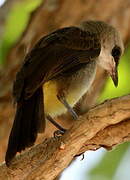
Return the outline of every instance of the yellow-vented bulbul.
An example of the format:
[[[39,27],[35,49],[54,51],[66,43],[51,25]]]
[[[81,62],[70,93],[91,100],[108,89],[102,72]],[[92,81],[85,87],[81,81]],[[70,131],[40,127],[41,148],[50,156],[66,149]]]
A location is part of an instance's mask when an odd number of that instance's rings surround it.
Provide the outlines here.
[[[68,110],[76,119],[77,115],[72,108],[89,89],[95,77],[97,64],[103,68],[108,72],[117,87],[118,83],[118,79],[117,68],[119,59],[123,52],[123,43],[117,30],[113,27],[101,21],[87,21],[82,23],[77,27],[67,27],[59,29],[40,39],[38,43],[34,47],[26,56],[22,66],[16,76],[13,88],[13,96],[17,106],[16,113],[12,129],[9,138],[8,146],[5,159],[7,166],[17,152],[20,152],[26,148],[33,145],[36,139],[38,132],[43,132],[45,128],[45,117],[49,117],[53,118],[64,113]]]

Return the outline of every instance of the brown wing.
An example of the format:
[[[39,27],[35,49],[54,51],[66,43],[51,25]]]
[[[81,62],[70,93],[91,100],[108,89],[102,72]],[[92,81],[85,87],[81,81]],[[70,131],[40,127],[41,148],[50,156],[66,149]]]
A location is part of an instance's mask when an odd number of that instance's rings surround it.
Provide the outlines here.
[[[66,28],[60,29],[42,38],[35,46],[32,50],[25,58],[23,65],[18,73],[17,72],[16,80],[14,83],[13,94],[16,101],[20,101],[21,98],[27,99],[32,96],[35,91],[44,83],[49,80],[52,79],[58,75],[59,75],[68,70],[74,68],[74,67],[88,62],[96,57],[98,57],[100,52],[101,47],[100,42],[96,34],[89,32],[84,31],[77,27],[70,27]]]

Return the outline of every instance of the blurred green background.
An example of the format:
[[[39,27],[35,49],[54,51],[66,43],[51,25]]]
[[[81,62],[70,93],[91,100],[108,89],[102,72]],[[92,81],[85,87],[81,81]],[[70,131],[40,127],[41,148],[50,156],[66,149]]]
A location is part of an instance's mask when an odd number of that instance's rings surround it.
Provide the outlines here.
[[[6,56],[10,48],[14,45],[17,40],[21,35],[25,28],[29,19],[30,13],[32,11],[40,4],[41,0],[26,0],[16,4],[15,2],[15,5],[11,10],[8,15],[8,17],[5,26],[3,35],[0,39],[0,64],[1,68],[4,64],[6,59]],[[84,165],[86,169],[86,173],[87,174],[82,175],[79,173],[80,175],[74,178],[71,174],[71,178],[70,179],[68,175],[65,179],[69,180],[79,180],[113,180],[119,180],[115,176],[116,173],[118,177],[118,172],[120,167],[123,162],[123,160],[126,155],[126,153],[129,149],[130,148],[129,143],[125,143],[125,144],[119,146],[114,150],[110,152],[103,151],[103,152],[100,159],[97,164],[95,163],[90,169],[89,166],[89,162],[86,166],[82,163],[81,169]],[[124,54],[120,62],[119,69],[119,84],[118,88],[115,88],[111,80],[112,79],[109,79],[105,88],[103,92],[98,100],[99,102],[115,97],[125,95],[129,93],[130,93],[130,84],[129,86],[130,78],[130,47],[129,45],[126,49]],[[120,171],[122,175],[124,171],[123,168],[125,169],[127,167],[123,166]],[[130,174],[128,170],[126,175],[130,180]],[[129,157],[124,161],[126,161],[130,162],[130,157]],[[119,175],[121,179],[124,179],[123,176]],[[80,160],[75,163],[81,163],[81,161]],[[93,153],[97,153],[97,157],[98,155],[97,151]],[[66,177],[65,173],[64,172],[64,177]],[[88,172],[87,168],[89,168]],[[76,170],[72,172],[74,173]],[[79,170],[80,173],[80,167]],[[65,178],[60,178],[63,179]]]

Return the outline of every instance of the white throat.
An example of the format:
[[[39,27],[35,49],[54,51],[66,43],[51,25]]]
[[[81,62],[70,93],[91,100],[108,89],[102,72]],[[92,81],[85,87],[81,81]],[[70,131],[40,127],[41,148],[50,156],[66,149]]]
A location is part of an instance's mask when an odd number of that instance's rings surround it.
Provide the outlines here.
[[[115,66],[115,62],[113,56],[112,57],[110,49],[104,48],[102,48],[99,56],[97,62],[98,65],[109,72],[110,70],[111,72],[111,68]]]

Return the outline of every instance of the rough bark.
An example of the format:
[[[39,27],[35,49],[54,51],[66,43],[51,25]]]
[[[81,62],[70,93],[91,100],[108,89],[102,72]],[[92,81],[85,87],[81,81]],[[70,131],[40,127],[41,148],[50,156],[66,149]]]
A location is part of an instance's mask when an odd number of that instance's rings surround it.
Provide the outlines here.
[[[48,180],[53,180],[61,172],[62,172],[65,167],[67,167],[74,157],[78,154],[87,150],[95,150],[101,147],[105,147],[108,149],[112,149],[116,145],[130,140],[130,95],[106,101],[100,105],[96,106],[90,110],[85,114],[79,117],[79,118],[74,124],[62,137],[46,139],[44,142],[34,147],[30,150],[17,157],[13,160],[11,164],[8,169],[3,163],[0,167],[0,179],[7,179],[9,178],[15,180],[15,179],[24,180],[24,179],[29,180],[37,179]]]
[[[128,0],[119,0],[109,0],[106,4],[106,0],[99,0],[101,1],[93,0],[44,0],[42,4],[31,14],[29,22],[25,30],[22,35],[18,41],[10,51],[7,57],[6,67],[0,73],[0,124],[1,122],[0,131],[0,136],[4,138],[1,142],[0,157],[1,162],[4,158],[5,151],[6,149],[7,139],[14,115],[14,110],[11,101],[11,90],[12,84],[15,74],[23,59],[27,51],[29,51],[36,42],[42,36],[58,28],[66,26],[79,24],[82,20],[95,19],[102,20],[108,22],[118,28],[123,38],[125,45],[130,39],[130,1]],[[82,143],[82,147],[77,148],[76,152],[73,152],[71,157],[66,164],[70,161],[74,155],[89,149],[99,148],[100,145],[111,148],[114,144],[118,144],[126,140],[128,136],[127,132],[129,125],[129,119],[128,122],[128,127],[120,124],[109,127],[111,131],[111,127],[117,128],[111,136],[108,132],[107,128],[101,132],[95,137],[89,141],[87,139]],[[105,72],[101,69],[98,69],[97,75],[90,92],[86,94],[82,101],[78,105],[77,111],[81,114],[87,111],[91,106],[95,104],[96,100],[104,86],[107,76]],[[9,169],[7,170],[6,166],[2,165],[0,170],[2,177],[13,176],[16,178],[23,175],[18,165],[18,171],[14,171],[10,173]],[[68,128],[75,122],[69,118],[71,117],[66,116],[59,119],[58,119],[61,124]],[[51,136],[54,129],[51,125],[47,125],[50,127],[46,131],[46,136]],[[25,152],[25,158],[28,162],[24,167],[21,163],[23,172],[25,172],[30,164]],[[116,133],[122,126],[123,132],[127,134]],[[106,145],[108,138],[107,134],[110,136],[110,142]],[[31,164],[33,170],[34,169],[39,167]],[[97,128],[102,128],[99,121]],[[57,145],[58,146],[61,140],[57,140]],[[123,113],[122,113],[120,118],[124,119],[123,118]],[[36,152],[37,155],[37,150],[31,151],[32,152]],[[41,135],[39,139],[44,138]],[[116,109],[117,113],[121,112]],[[100,141],[97,137],[101,137]],[[43,158],[40,162],[44,162]],[[36,155],[37,159],[40,156]],[[44,167],[40,166],[41,170]],[[63,167],[61,168],[66,168],[66,165]],[[84,118],[86,115],[81,116]],[[102,139],[103,135],[104,134],[104,139]],[[68,135],[70,135],[71,129]],[[22,163],[22,157],[20,161]],[[60,169],[58,172],[62,171]],[[59,150],[57,147],[57,151]],[[105,133],[106,131],[108,134]],[[52,175],[55,176],[56,174]]]

